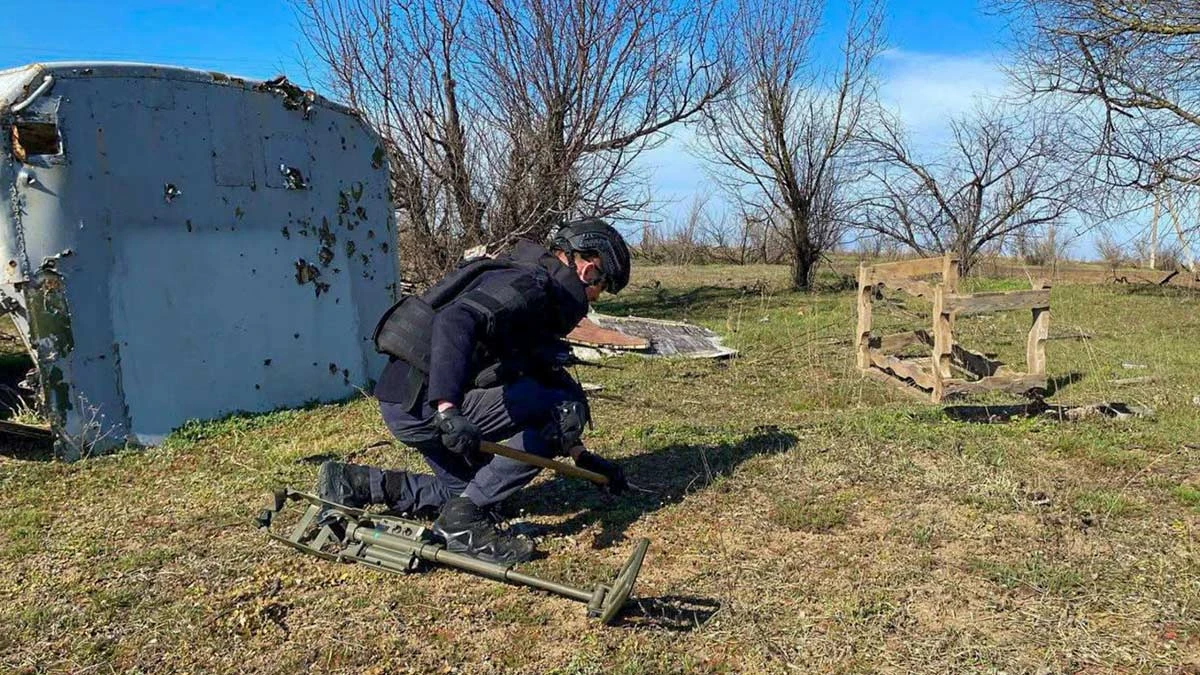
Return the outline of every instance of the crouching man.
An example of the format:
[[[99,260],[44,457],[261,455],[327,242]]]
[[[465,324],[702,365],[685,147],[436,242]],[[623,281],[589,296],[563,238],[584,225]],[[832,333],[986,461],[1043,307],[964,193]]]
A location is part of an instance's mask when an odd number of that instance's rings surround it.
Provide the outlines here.
[[[614,494],[625,490],[626,482],[620,466],[586,450],[580,438],[590,415],[583,390],[560,365],[565,346],[561,339],[584,317],[601,292],[618,293],[630,279],[630,253],[622,236],[602,219],[590,218],[564,224],[551,238],[548,248],[524,239],[500,257],[465,262],[421,296],[408,296],[386,314],[375,334],[378,347],[392,356],[376,387],[382,418],[396,438],[422,454],[433,474],[424,474],[333,462],[321,465],[316,490],[321,498],[355,508],[371,504],[385,504],[394,511],[440,510],[432,528],[450,550],[504,565],[530,560],[535,552],[533,542],[497,528],[494,507],[535,478],[537,467],[479,451],[480,438],[546,457],[571,456],[577,466],[605,475]]]

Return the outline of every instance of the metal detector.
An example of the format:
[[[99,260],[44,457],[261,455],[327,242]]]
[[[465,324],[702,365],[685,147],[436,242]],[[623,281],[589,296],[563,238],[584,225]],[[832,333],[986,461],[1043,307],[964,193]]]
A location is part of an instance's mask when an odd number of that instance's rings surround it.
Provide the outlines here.
[[[256,520],[258,527],[272,538],[300,551],[331,561],[360,564],[384,571],[403,574],[420,570],[424,563],[434,563],[466,571],[491,579],[532,587],[587,604],[587,615],[608,625],[615,619],[630,596],[649,544],[649,539],[638,539],[628,559],[611,584],[598,583],[590,590],[538,578],[515,571],[512,567],[485,562],[469,556],[448,551],[422,523],[397,517],[379,515],[325,501],[313,495],[286,488],[274,493],[268,506],[261,511]],[[289,502],[302,502],[308,506],[287,534],[279,534],[275,530],[287,532],[287,526],[276,521]]]

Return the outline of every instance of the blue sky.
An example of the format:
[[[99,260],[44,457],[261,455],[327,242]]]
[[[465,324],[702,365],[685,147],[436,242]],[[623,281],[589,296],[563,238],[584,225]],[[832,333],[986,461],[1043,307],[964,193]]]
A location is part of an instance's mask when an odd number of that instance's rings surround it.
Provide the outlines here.
[[[298,75],[299,36],[292,5],[284,0],[251,0],[244,2],[200,0],[116,0],[104,3],[93,0],[44,0],[40,2],[9,2],[0,25],[0,67],[46,60],[136,60],[223,70],[250,77],[270,77],[282,69],[290,75]],[[984,13],[974,2],[935,2],[924,0],[898,0],[888,4],[888,31],[891,45],[901,51],[943,56],[976,55],[996,50],[1004,21]],[[831,2],[829,20],[834,24],[845,14],[840,3]]]
[[[170,1],[166,0],[43,0],[39,2],[12,2],[7,3],[4,20],[0,22],[0,69],[37,61],[108,60],[162,63],[224,72],[259,79],[285,73],[295,81],[307,83],[295,10],[287,0],[253,0],[242,2],[219,0]],[[941,135],[950,116],[967,110],[978,96],[1001,93],[1006,85],[1000,66],[1006,34],[1003,18],[990,15],[974,1],[894,0],[887,5],[886,28],[889,50],[881,61],[882,96],[899,111],[917,142],[933,143]],[[682,215],[694,194],[714,191],[700,163],[686,152],[686,134],[681,134],[650,153],[641,161],[652,193],[661,202],[655,214],[668,224]],[[831,48],[836,46],[838,24],[845,19],[844,4],[833,0],[826,16],[830,34],[825,39]]]

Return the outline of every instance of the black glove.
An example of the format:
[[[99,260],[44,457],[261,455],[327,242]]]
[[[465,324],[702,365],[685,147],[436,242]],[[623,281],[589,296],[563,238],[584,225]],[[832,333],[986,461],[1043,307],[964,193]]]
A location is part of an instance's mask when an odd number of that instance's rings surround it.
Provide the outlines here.
[[[469,460],[478,453],[480,444],[481,434],[478,428],[454,406],[437,412],[434,418],[436,426],[441,433],[441,441],[448,450]]]
[[[606,487],[613,495],[620,495],[629,487],[622,469],[618,464],[585,450],[575,459],[576,466],[605,476],[608,480]]]

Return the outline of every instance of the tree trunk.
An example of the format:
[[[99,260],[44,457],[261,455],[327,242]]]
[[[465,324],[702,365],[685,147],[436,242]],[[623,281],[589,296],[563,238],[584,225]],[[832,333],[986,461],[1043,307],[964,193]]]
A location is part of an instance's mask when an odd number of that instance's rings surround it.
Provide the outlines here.
[[[810,247],[803,244],[796,244],[793,249],[791,269],[792,289],[800,291],[807,291],[811,290],[819,256]]]

